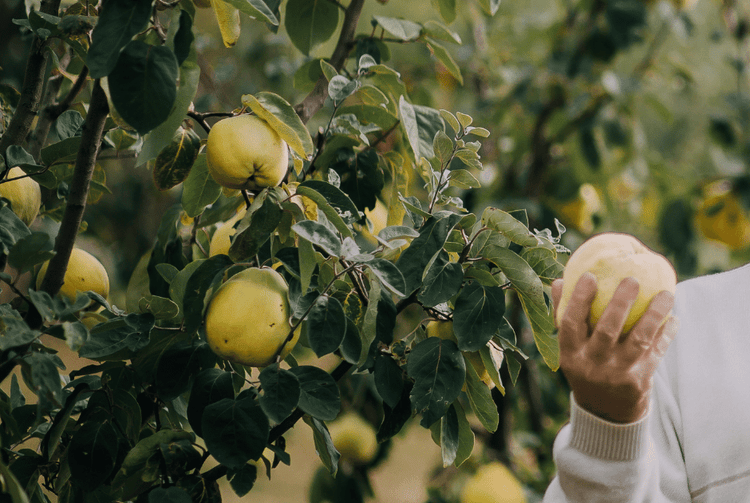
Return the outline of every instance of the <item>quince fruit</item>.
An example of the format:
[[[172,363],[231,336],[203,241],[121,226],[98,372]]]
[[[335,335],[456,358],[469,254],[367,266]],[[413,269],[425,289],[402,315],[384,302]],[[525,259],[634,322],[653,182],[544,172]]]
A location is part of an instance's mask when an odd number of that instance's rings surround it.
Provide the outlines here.
[[[279,185],[286,175],[288,168],[288,148],[286,143],[267,122],[254,115],[242,115],[220,120],[212,128],[208,136],[206,150],[209,173],[219,185],[232,189],[246,189],[255,191]]]
[[[375,430],[371,424],[355,413],[345,413],[328,426],[332,441],[343,459],[355,465],[365,465],[371,462],[377,453],[378,447]]]
[[[75,300],[78,292],[92,291],[107,299],[109,292],[110,284],[108,275],[106,270],[99,260],[89,253],[78,248],[73,248],[64,277],[64,282],[58,293],[73,301]],[[49,260],[42,265],[37,277],[36,284],[36,290],[40,289],[48,268]]]
[[[37,217],[41,203],[41,191],[38,183],[30,177],[21,178],[16,180],[11,180],[27,174],[19,167],[14,167],[9,170],[7,178],[11,181],[0,184],[0,197],[7,199],[10,203],[13,211],[28,227]]]
[[[492,462],[481,467],[477,471],[469,480],[463,488],[460,499],[461,503],[526,503],[527,499],[521,484],[508,468],[500,462]]]
[[[287,341],[287,337],[292,327],[289,321],[291,311],[288,299],[288,287],[282,276],[271,268],[249,268],[234,275],[219,288],[210,301],[205,318],[205,326],[207,341],[212,350],[221,357],[233,362],[252,367],[264,367],[274,362],[277,355],[282,359],[286,357],[297,343],[300,333],[299,327],[295,332],[291,340]]]
[[[663,256],[655,252],[633,236],[621,233],[608,232],[594,236],[583,243],[570,257],[565,267],[563,275],[563,288],[556,316],[559,325],[578,280],[587,271],[593,273],[597,280],[597,292],[591,306],[589,322],[595,326],[621,281],[627,277],[635,278],[639,284],[639,293],[630,311],[623,328],[623,333],[628,333],[647,309],[654,296],[664,289],[674,293],[676,285],[676,274],[670,262]]]

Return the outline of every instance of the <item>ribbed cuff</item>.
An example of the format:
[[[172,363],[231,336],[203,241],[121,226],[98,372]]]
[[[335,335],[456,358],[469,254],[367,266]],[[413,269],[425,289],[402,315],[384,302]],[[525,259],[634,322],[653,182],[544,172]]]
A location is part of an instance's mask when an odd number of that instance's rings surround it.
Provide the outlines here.
[[[633,461],[640,457],[646,446],[648,414],[635,423],[622,424],[606,421],[590,413],[578,406],[571,393],[571,436],[570,445],[584,454],[606,461]]]

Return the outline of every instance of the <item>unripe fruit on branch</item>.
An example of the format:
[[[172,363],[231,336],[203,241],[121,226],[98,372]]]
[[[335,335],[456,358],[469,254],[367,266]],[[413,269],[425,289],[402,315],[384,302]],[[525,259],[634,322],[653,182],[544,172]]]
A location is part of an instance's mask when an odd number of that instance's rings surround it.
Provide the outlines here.
[[[266,187],[278,186],[286,175],[288,167],[288,148],[286,143],[268,123],[254,115],[242,115],[221,120],[213,126],[208,136],[206,150],[209,173],[218,184],[231,189],[247,189],[253,191],[258,191]]]
[[[41,203],[41,191],[38,183],[30,177],[20,178],[14,181],[13,179],[27,175],[20,167],[14,167],[9,170],[7,179],[13,181],[5,182],[0,184],[0,197],[7,199],[10,203],[13,211],[28,227],[37,217]]]
[[[328,426],[333,443],[343,459],[355,465],[362,465],[370,463],[374,458],[377,453],[378,447],[375,430],[371,424],[355,413],[345,413]]]
[[[572,254],[565,267],[563,275],[563,288],[559,305],[555,315],[559,326],[577,282],[584,273],[590,272],[597,278],[597,292],[592,304],[589,318],[591,325],[595,326],[622,280],[628,277],[636,279],[639,284],[639,292],[623,327],[623,333],[628,333],[647,309],[654,296],[664,289],[674,293],[676,285],[676,274],[670,262],[663,256],[653,251],[632,235],[608,232],[597,235],[587,240]]]
[[[219,356],[230,361],[252,367],[264,367],[274,362],[278,352],[280,360],[285,358],[296,344],[300,334],[298,327],[291,340],[287,342],[287,337],[292,327],[289,322],[291,311],[287,295],[288,287],[282,276],[271,268],[250,268],[234,275],[219,288],[210,301],[205,318],[206,337],[210,347]]]

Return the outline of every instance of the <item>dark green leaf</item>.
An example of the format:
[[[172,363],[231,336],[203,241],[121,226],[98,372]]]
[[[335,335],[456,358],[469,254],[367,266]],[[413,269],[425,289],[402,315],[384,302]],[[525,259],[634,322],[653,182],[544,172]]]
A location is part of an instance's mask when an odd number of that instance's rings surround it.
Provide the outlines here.
[[[448,409],[445,415],[441,418],[440,427],[440,441],[443,466],[445,467],[449,466],[455,462],[459,445],[459,422],[457,412],[452,404]]]
[[[408,375],[414,379],[414,386],[411,392],[411,404],[423,416],[420,424],[427,428],[441,418],[447,411],[450,405],[458,396],[464,383],[466,370],[463,356],[453,341],[433,337],[424,340],[415,345],[408,357],[407,364]]]
[[[420,230],[420,236],[412,241],[409,247],[403,251],[396,263],[403,275],[406,285],[404,293],[408,296],[421,286],[423,274],[435,254],[440,251],[445,243],[450,232],[461,219],[461,215],[446,213],[432,216]]]
[[[187,411],[187,417],[193,430],[195,431],[197,435],[202,436],[202,419],[203,413],[206,407],[222,399],[234,399],[234,389],[232,379],[232,374],[216,368],[207,368],[199,372],[195,377],[190,394]]]
[[[305,422],[313,429],[314,441],[316,451],[324,465],[328,470],[331,476],[335,477],[338,471],[338,462],[340,458],[340,454],[335,447],[327,427],[324,422],[313,417],[309,418],[305,417]]]
[[[225,255],[217,255],[206,260],[192,273],[187,281],[185,289],[185,294],[182,300],[182,310],[184,314],[185,324],[184,330],[191,334],[197,331],[203,320],[203,313],[206,302],[206,297],[207,293],[214,285],[214,283],[220,281],[225,270],[234,263]]]
[[[229,250],[229,256],[236,261],[242,261],[254,257],[268,240],[279,225],[283,212],[278,203],[274,201],[269,196],[261,201],[260,206],[253,204],[241,221]]]
[[[499,415],[496,404],[492,398],[491,390],[481,379],[474,367],[467,361],[466,367],[467,371],[466,378],[466,389],[470,404],[475,414],[485,428],[490,432],[495,432],[499,424]]]
[[[79,135],[84,122],[84,118],[78,111],[72,110],[67,110],[61,114],[53,124],[52,126],[52,130],[59,141],[64,140]]]
[[[341,239],[327,227],[315,221],[310,220],[306,220],[292,225],[292,230],[301,237],[323,249],[328,254],[332,256],[337,257],[341,255]]]
[[[9,205],[5,205],[0,208],[0,246],[4,254],[9,254],[12,247],[21,239],[32,234],[28,228],[11,209]]]
[[[337,209],[343,219],[348,223],[359,220],[361,216],[359,211],[354,203],[345,192],[329,183],[318,180],[307,180],[298,186],[297,193],[309,197],[314,200],[318,199],[317,195],[322,196],[333,208]]]
[[[242,497],[246,495],[253,487],[257,478],[257,467],[253,464],[248,463],[237,469],[229,469],[227,477],[233,490],[237,496]]]
[[[378,392],[385,403],[392,408],[396,407],[402,395],[403,387],[403,373],[401,368],[393,358],[384,355],[380,355],[375,359],[374,374],[374,381]]]
[[[33,384],[35,393],[41,398],[43,397],[55,404],[62,405],[62,388],[60,376],[57,364],[59,357],[44,353],[34,352],[27,355],[23,358],[24,365],[28,365],[30,369],[31,380]]]
[[[205,207],[215,202],[221,194],[221,186],[218,185],[209,174],[205,153],[198,156],[188,176],[183,185],[183,190],[181,200],[182,206],[189,217],[195,217],[203,213]]]
[[[285,25],[290,38],[295,46],[307,56],[314,47],[326,41],[335,33],[339,18],[339,8],[328,0],[288,0],[286,8]]]
[[[291,372],[287,370],[279,368],[277,364],[267,367],[260,373],[259,378],[263,391],[259,399],[260,404],[263,410],[270,420],[276,423],[280,423],[290,415],[298,405],[300,394],[300,384],[296,376]]]
[[[222,464],[233,469],[239,469],[250,460],[256,460],[260,458],[267,444],[270,429],[267,417],[256,401],[252,397],[247,397],[236,400],[230,399],[223,399],[206,407],[203,414],[202,428],[206,445],[212,455]]]
[[[346,319],[341,304],[336,298],[321,294],[315,301],[306,320],[305,331],[308,343],[319,358],[337,350],[341,344],[346,333]]]
[[[301,392],[299,400],[299,408],[313,417],[323,421],[332,421],[337,417],[341,407],[339,389],[333,378],[326,372],[318,367],[308,366],[299,366],[289,370],[299,379]]]
[[[532,235],[527,226],[522,222],[511,215],[511,214],[496,208],[489,207],[483,212],[481,220],[482,225],[500,233],[509,239],[513,242],[525,247],[533,247],[538,245],[539,243],[536,237]]]
[[[402,95],[399,102],[399,109],[401,121],[401,126],[409,141],[416,163],[422,157],[429,159],[434,156],[433,146],[433,141],[437,132],[444,129],[444,124],[439,111],[425,106],[410,104]]]
[[[182,488],[173,486],[173,487],[166,488],[158,487],[149,492],[148,497],[148,503],[192,503],[192,499],[188,493]]]
[[[191,388],[194,377],[203,369],[213,368],[216,363],[216,356],[207,344],[198,339],[190,341],[181,342],[167,348],[159,358],[156,370],[156,386],[157,392],[162,400],[172,400]]]
[[[185,10],[180,10],[179,27],[174,39],[174,51],[178,66],[180,66],[188,57],[190,53],[191,47],[194,41],[194,36],[192,30],[192,19],[189,13]]]
[[[81,137],[77,136],[62,140],[47,146],[42,149],[40,154],[41,160],[44,164],[49,166],[59,164],[71,163],[74,162],[81,142]],[[48,170],[43,176],[53,175],[52,170]]]
[[[108,79],[109,88],[113,104],[125,121],[143,135],[155,128],[168,118],[176,99],[177,89],[178,66],[174,53],[166,46],[152,46],[135,39],[124,48]]]
[[[151,331],[155,323],[155,318],[151,313],[137,314],[133,313],[121,318],[117,318],[98,325],[91,330],[89,338],[79,351],[81,357],[93,359],[108,359],[106,357],[129,356],[148,345]]]
[[[172,300],[162,297],[154,295],[150,295],[141,298],[138,305],[140,312],[147,312],[152,314],[156,320],[173,320],[180,312],[179,306]]]
[[[356,364],[358,361],[362,351],[362,341],[356,323],[347,317],[347,329],[346,334],[340,348],[341,354],[344,359],[350,363]]]
[[[225,1],[253,19],[257,19],[265,22],[273,26],[278,26],[279,22],[277,16],[269,6],[273,3],[273,0],[225,0]],[[276,4],[276,10],[278,13],[278,1]]]
[[[462,265],[451,261],[447,252],[441,250],[428,269],[424,278],[422,287],[419,292],[418,298],[425,306],[432,307],[447,301],[455,295],[461,287],[464,278]]]
[[[130,41],[132,37],[144,29],[152,13],[152,2],[148,0],[108,0],[103,7],[96,26],[92,33],[92,42],[88,54],[86,63],[89,68],[91,77],[95,79],[108,76],[116,66],[120,52]]]
[[[86,422],[74,434],[67,452],[67,459],[72,479],[79,485],[87,489],[94,489],[102,484],[110,475],[114,469],[117,458],[119,441],[115,430],[109,421],[101,422]]]
[[[383,442],[397,434],[411,417],[412,411],[410,396],[412,388],[410,381],[405,381],[401,395],[395,407],[391,407],[386,403],[383,404],[383,421],[380,426],[377,433],[377,439],[379,443]]]
[[[180,127],[175,133],[171,143],[160,152],[155,161],[152,174],[156,187],[160,190],[168,190],[181,183],[187,178],[198,156],[200,147],[200,138],[193,130]]]
[[[41,335],[41,332],[31,329],[17,311],[13,309],[8,304],[0,305],[0,351],[6,351],[11,348],[21,346],[29,343]]]
[[[406,287],[404,277],[402,273],[396,265],[389,261],[384,259],[374,259],[365,263],[378,278],[385,287],[399,297],[406,297]]]
[[[18,270],[19,274],[33,269],[35,265],[40,264],[54,256],[54,241],[46,232],[35,232],[22,238],[13,245],[8,256],[8,264]]]
[[[505,297],[504,290],[499,287],[486,287],[477,282],[473,281],[464,286],[455,303],[453,328],[458,342],[458,347],[463,351],[477,351],[487,344],[502,323],[505,306]]]

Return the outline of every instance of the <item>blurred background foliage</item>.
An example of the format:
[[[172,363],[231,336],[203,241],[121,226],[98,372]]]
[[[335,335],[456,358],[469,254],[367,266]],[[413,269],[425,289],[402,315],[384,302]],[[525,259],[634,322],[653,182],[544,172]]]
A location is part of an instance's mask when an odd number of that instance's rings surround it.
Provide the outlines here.
[[[461,2],[449,27],[461,37],[462,45],[445,44],[462,73],[462,83],[433,57],[425,43],[382,43],[381,59],[399,72],[414,103],[441,109],[461,110],[492,132],[481,148],[484,171],[476,174],[484,188],[460,193],[469,211],[479,214],[485,206],[528,210],[530,227],[555,229],[555,217],[568,228],[561,242],[573,250],[591,233],[614,230],[632,233],[673,260],[681,280],[738,266],[750,260],[750,91],[750,3],[737,0],[502,0],[494,17],[487,16],[477,2]],[[291,44],[283,26],[285,0],[280,1],[282,23],[276,33],[243,17],[242,35],[234,49],[225,48],[211,10],[199,10],[197,43],[201,77],[194,109],[203,112],[239,109],[241,95],[270,89],[296,104],[310,91],[301,68],[312,58],[330,55],[335,37],[305,56]],[[117,151],[111,137],[101,159],[110,191],[86,212],[85,246],[97,250],[113,280],[113,302],[124,305],[126,285],[139,258],[151,248],[163,212],[180,198],[179,189],[159,193],[147,168],[135,168],[135,156]],[[540,497],[554,472],[550,451],[555,434],[567,418],[568,391],[562,377],[540,366],[530,333],[518,335],[531,358],[523,364],[518,382],[498,404],[503,411],[502,426],[468,464],[494,458],[509,462],[535,498]],[[411,488],[389,498],[403,476],[403,469],[375,468],[376,493],[382,500],[425,501],[429,485],[432,502],[454,499],[466,473],[440,468],[438,448],[404,440],[411,450],[395,446],[384,466],[425,453],[425,463],[413,465],[415,481],[423,471],[425,487]],[[10,20],[25,17],[26,4],[18,0],[0,0],[0,100],[13,100],[13,88],[20,88],[30,36],[19,31]],[[381,0],[366,2],[357,33],[381,34],[369,21],[375,16],[401,17],[420,22],[442,19],[429,0]],[[321,112],[307,124],[314,133],[329,114]],[[523,326],[524,317],[517,307],[512,326]],[[306,492],[310,481],[286,485]],[[299,465],[293,464],[286,476],[300,477]],[[311,477],[318,459],[308,456]]]

